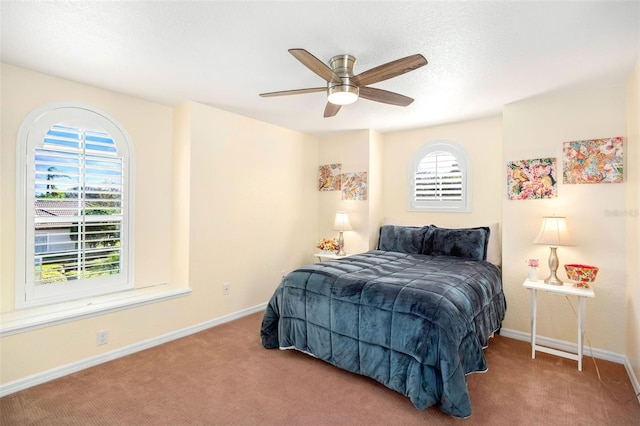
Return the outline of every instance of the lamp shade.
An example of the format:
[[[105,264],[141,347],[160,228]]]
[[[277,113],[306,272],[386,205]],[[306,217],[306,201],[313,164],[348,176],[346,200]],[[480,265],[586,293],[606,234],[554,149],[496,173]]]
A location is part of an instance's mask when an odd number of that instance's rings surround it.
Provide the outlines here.
[[[351,231],[352,229],[348,216],[347,212],[337,211],[335,217],[333,227],[332,229],[339,231]]]
[[[570,246],[574,244],[568,231],[565,217],[548,216],[543,218],[542,226],[538,235],[532,243],[537,244],[546,245],[555,247],[560,246]]]

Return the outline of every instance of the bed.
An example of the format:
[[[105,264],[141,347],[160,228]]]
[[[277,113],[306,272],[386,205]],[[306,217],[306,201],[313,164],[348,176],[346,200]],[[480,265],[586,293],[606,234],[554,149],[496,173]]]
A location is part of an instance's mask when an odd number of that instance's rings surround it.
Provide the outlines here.
[[[296,349],[351,372],[367,376],[404,395],[420,410],[435,405],[443,412],[452,416],[465,418],[471,416],[471,402],[466,383],[466,374],[487,371],[487,364],[483,352],[492,333],[500,329],[506,308],[499,267],[486,261],[490,232],[488,227],[456,229],[442,228],[431,225],[418,227],[386,225],[381,227],[377,249],[338,260],[306,265],[288,274],[277,287],[266,308],[261,327],[262,344],[265,348]]]

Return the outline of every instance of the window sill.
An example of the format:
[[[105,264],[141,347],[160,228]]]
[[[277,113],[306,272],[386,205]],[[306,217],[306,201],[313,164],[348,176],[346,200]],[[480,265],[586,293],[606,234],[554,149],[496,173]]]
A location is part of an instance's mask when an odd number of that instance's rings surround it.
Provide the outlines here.
[[[0,337],[31,331],[36,329],[83,319],[95,316],[180,297],[191,293],[191,289],[167,284],[162,284],[154,286],[107,295],[47,306],[26,309],[0,314]]]

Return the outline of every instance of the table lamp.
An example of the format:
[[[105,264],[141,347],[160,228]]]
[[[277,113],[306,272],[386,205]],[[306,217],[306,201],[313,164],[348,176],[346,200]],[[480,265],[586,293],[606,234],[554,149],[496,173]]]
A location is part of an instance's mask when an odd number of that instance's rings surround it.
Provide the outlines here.
[[[333,230],[339,231],[339,236],[338,241],[340,248],[337,254],[339,256],[345,256],[346,254],[344,250],[344,242],[343,231],[351,231],[352,229],[347,213],[343,211],[337,211],[335,217],[333,226]]]
[[[535,244],[549,245],[551,250],[548,262],[550,273],[549,277],[544,280],[545,283],[556,285],[562,285],[563,283],[556,275],[559,263],[556,251],[558,246],[571,246],[573,243],[568,231],[565,217],[545,216],[543,220],[539,234],[533,242]]]

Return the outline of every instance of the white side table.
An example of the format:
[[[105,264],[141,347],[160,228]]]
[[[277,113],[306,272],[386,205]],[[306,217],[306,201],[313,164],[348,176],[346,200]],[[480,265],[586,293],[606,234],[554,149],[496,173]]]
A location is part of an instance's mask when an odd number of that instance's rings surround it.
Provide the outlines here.
[[[333,253],[329,254],[320,252],[313,255],[316,256],[321,263],[323,259],[324,260],[333,260],[340,259],[351,256],[353,254],[347,254],[340,256],[336,254]]]
[[[531,335],[532,359],[535,359],[535,350],[578,361],[578,370],[582,371],[583,346],[584,330],[584,321],[586,305],[586,298],[594,298],[595,294],[592,288],[576,287],[571,283],[566,283],[563,285],[556,285],[546,284],[542,281],[535,281],[525,280],[523,286],[530,290],[531,324]],[[537,301],[537,292],[539,289],[550,293],[568,296],[577,296],[578,302],[578,321],[577,325],[578,331],[578,354],[550,348],[536,344]]]

